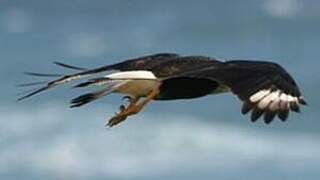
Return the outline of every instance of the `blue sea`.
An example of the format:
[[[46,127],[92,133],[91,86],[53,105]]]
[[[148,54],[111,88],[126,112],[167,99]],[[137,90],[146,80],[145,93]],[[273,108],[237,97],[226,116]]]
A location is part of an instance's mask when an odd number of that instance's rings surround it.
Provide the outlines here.
[[[220,0],[181,1],[175,0],[150,1],[144,0],[55,0],[0,0],[0,66],[1,96],[0,107],[0,179],[12,180],[17,179],[104,179],[127,180],[198,179],[209,180],[213,179],[228,180],[248,179],[257,180],[314,180],[320,178],[320,98],[319,94],[320,84],[319,57],[320,33],[320,0],[250,0],[242,1]],[[106,129],[104,125],[123,102],[120,95],[112,95],[82,108],[69,109],[69,99],[93,89],[71,89],[69,85],[50,90],[29,100],[19,102],[15,101],[20,93],[29,89],[16,87],[17,84],[36,81],[48,80],[47,78],[29,77],[22,74],[27,71],[46,73],[73,73],[74,71],[55,66],[52,62],[58,61],[90,68],[118,62],[132,58],[161,52],[171,52],[186,55],[203,55],[215,57],[221,60],[237,59],[274,61],[282,65],[297,81],[309,105],[302,108],[302,114],[291,113],[288,121],[284,123],[277,120],[267,126],[261,121],[252,124],[247,117],[240,114],[241,103],[232,94],[224,94],[196,99],[165,102],[152,102],[139,114],[130,118],[124,123],[111,129]]]

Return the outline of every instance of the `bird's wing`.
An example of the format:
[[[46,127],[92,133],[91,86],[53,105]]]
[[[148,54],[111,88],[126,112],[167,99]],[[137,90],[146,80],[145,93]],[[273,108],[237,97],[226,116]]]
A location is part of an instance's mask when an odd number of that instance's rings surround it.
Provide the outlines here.
[[[115,69],[122,71],[142,70],[150,70],[156,67],[165,62],[167,62],[180,57],[180,55],[172,53],[159,53],[157,54],[156,54],[135,58],[118,63],[114,64],[109,66],[110,68]]]
[[[275,63],[254,61],[240,61],[231,61],[225,62],[223,66],[215,66],[203,68],[198,70],[191,71],[171,78],[180,77],[186,77],[210,79],[221,84],[226,86],[243,101],[242,113],[245,114],[252,110],[251,120],[255,121],[264,114],[264,121],[269,124],[277,114],[281,120],[285,121],[287,118],[290,110],[297,112],[300,111],[299,106],[300,104],[304,105],[306,104],[297,85],[293,79],[282,67]]]
[[[175,58],[174,58],[169,61],[164,61],[155,66],[150,69],[154,75],[160,78],[163,78],[176,75],[179,74],[204,68],[205,67],[212,66],[216,66],[223,63],[213,58],[204,56],[180,56]]]
[[[111,66],[121,71],[102,77],[91,79],[85,82],[75,85],[74,87],[78,88],[90,86],[94,85],[97,86],[108,86],[112,87],[110,91],[99,91],[87,94],[79,97],[71,101],[73,105],[70,107],[78,107],[88,103],[92,101],[102,97],[114,91],[124,83],[131,81],[148,80],[155,80],[159,78],[165,77],[190,70],[193,70],[198,68],[205,67],[214,63],[222,63],[213,59],[202,56],[186,56],[184,57],[173,54],[159,54],[155,56],[151,56],[134,60],[127,61],[117,64]]]
[[[110,65],[103,66],[93,69],[89,69],[73,66],[58,62],[53,62],[57,65],[68,68],[77,70],[81,70],[80,72],[72,74],[66,75],[51,74],[31,73],[26,73],[33,76],[52,77],[58,77],[57,79],[50,81],[44,83],[43,86],[17,99],[19,101],[30,97],[44,91],[52,88],[59,85],[64,84],[71,81],[78,80],[85,77],[99,73],[108,71],[113,70],[125,71],[138,70],[146,70],[151,69],[159,64],[163,62],[169,61],[179,56],[178,54],[168,53],[160,53],[162,54],[157,54],[126,60],[122,62]],[[29,85],[36,85],[39,83],[26,83]],[[25,86],[25,84],[22,85]]]
[[[163,78],[168,77],[182,73],[195,70],[201,68],[210,66],[214,64],[219,64],[223,63],[214,59],[202,56],[179,56],[175,54],[158,54],[154,56],[143,57],[135,60],[125,61],[121,63],[115,64],[110,66],[110,68],[122,71],[124,73],[115,73],[115,75],[123,74],[127,75],[121,80],[131,79],[129,80],[140,79],[150,79],[151,74],[157,78]],[[108,79],[108,77],[103,77],[96,79],[89,79],[88,81],[78,84],[73,87],[85,87],[94,84],[99,84],[101,80]],[[137,75],[141,75],[138,78]]]

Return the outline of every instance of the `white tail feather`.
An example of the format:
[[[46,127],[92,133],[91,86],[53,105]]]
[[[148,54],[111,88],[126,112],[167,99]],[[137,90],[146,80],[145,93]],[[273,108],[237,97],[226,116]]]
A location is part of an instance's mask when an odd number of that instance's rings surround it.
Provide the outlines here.
[[[146,79],[144,80],[153,79],[157,79],[155,75],[150,71],[146,71],[141,70],[137,71],[126,71],[113,73],[106,76],[104,77],[115,80],[120,79],[129,79],[127,80],[134,79]]]

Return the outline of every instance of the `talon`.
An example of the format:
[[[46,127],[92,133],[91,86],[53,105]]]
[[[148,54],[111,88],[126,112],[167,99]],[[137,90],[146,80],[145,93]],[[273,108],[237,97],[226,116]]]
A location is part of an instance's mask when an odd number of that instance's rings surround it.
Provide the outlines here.
[[[133,98],[130,96],[126,96],[122,97],[122,100],[128,100],[126,101],[131,102]]]
[[[127,108],[123,105],[122,104],[119,108],[119,109],[121,112],[125,110]]]
[[[125,96],[121,98],[123,99],[121,100],[131,100],[133,98],[130,96]]]
[[[112,117],[106,125],[106,127],[109,127],[110,128],[118,124],[123,121],[128,117],[126,116],[117,115],[117,116]]]

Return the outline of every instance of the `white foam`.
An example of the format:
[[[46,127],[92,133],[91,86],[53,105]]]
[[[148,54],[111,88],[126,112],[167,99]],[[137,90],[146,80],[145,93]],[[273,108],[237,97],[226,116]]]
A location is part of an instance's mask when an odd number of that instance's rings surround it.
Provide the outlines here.
[[[283,18],[289,18],[294,17],[294,15],[298,14],[299,10],[300,10],[301,4],[302,1],[296,0],[265,0],[263,4],[262,2],[263,7],[267,13],[274,17]]]
[[[192,169],[192,175],[198,175],[197,173],[213,175],[212,168],[219,174],[236,173],[257,167],[269,167],[270,163],[276,164],[276,172],[283,174],[291,172],[304,174],[308,173],[313,174],[318,172],[312,170],[320,166],[320,144],[317,134],[295,131],[290,133],[285,131],[271,133],[263,128],[255,129],[251,127],[234,126],[219,124],[217,120],[208,122],[195,117],[172,113],[164,114],[158,114],[145,112],[131,118],[119,126],[107,131],[103,127],[105,115],[112,115],[111,107],[105,104],[86,110],[76,111],[70,111],[61,104],[57,104],[50,106],[36,105],[31,108],[15,108],[7,107],[8,111],[0,111],[1,119],[2,142],[5,143],[0,150],[0,175],[17,173],[23,170],[55,179],[93,179],[98,176],[107,179],[141,179],[157,177],[178,172],[182,169]],[[25,128],[22,134],[20,128]]]

